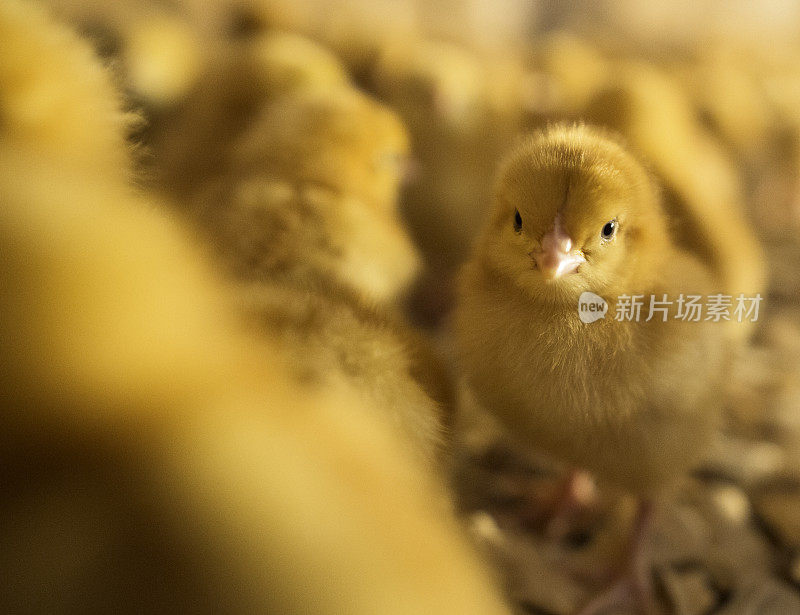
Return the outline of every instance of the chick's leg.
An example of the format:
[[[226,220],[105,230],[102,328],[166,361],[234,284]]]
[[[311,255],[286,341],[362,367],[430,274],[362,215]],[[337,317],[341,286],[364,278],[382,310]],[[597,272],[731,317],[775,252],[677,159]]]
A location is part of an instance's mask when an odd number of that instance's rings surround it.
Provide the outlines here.
[[[578,615],[600,615],[623,604],[635,606],[638,611],[646,615],[651,615],[656,612],[654,607],[651,574],[647,550],[647,536],[651,529],[653,516],[653,502],[643,499],[639,504],[634,526],[624,563],[615,581],[605,590],[594,598],[578,612]]]

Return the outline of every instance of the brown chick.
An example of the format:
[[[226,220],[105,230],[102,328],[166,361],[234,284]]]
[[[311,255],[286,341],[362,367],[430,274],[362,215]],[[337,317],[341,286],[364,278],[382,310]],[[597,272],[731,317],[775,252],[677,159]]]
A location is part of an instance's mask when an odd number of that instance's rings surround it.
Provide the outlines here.
[[[668,317],[657,312],[648,320],[649,299],[677,301],[682,296],[719,293],[719,281],[699,260],[677,246],[680,227],[671,228],[655,183],[640,163],[613,136],[585,126],[555,126],[524,141],[508,156],[499,174],[491,217],[461,278],[455,320],[459,358],[466,380],[482,404],[516,434],[554,457],[591,471],[601,479],[650,501],[670,486],[702,456],[717,423],[727,351],[725,326],[709,321],[692,322],[676,318],[674,304]],[[609,307],[604,319],[583,323],[578,301],[584,292],[596,293]],[[644,303],[639,320],[618,319],[625,297],[638,296]],[[645,575],[632,569],[634,588],[644,591]]]

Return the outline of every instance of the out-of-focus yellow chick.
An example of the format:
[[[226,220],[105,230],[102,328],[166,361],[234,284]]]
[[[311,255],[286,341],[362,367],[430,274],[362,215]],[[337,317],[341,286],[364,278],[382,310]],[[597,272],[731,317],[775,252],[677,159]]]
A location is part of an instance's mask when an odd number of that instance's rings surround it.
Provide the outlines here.
[[[305,37],[293,33],[277,31],[270,31],[251,39],[248,46],[258,70],[261,82],[259,85],[263,90],[267,98],[273,99],[281,95],[299,91],[312,90],[326,91],[349,84],[349,77],[342,63],[333,53],[317,43]]]
[[[419,257],[395,216],[372,209],[359,199],[314,186],[296,187],[289,183],[256,176],[245,179],[230,186],[216,185],[201,197],[207,212],[202,214],[203,224],[225,261],[237,278],[250,281],[283,280],[306,285],[322,278],[334,280],[373,301],[388,304],[399,300],[419,269]]]
[[[342,386],[312,395],[289,375],[276,349],[245,335],[225,289],[214,278],[182,231],[154,199],[133,195],[119,173],[106,172],[108,161],[98,156],[77,166],[74,149],[54,147],[52,140],[26,137],[43,132],[37,123],[18,129],[19,108],[4,102],[22,98],[28,79],[2,81],[0,135],[0,339],[0,384],[6,393],[0,419],[0,460],[4,479],[0,488],[0,612],[180,612],[200,610],[245,613],[508,613],[482,566],[466,544],[450,511],[441,505],[444,490],[419,463],[379,408],[365,406]],[[35,41],[58,28],[37,17],[21,27],[17,41]],[[75,41],[66,35],[39,60],[56,64]],[[3,33],[8,25],[17,7],[8,2],[0,5]],[[99,130],[108,117],[87,115],[85,130]],[[85,64],[65,64],[63,79],[80,76]],[[46,126],[53,120],[44,112],[39,119]]]
[[[310,2],[293,0],[220,0],[210,3],[206,0],[178,0],[178,4],[198,29],[218,39],[240,36],[247,36],[271,30],[284,30],[296,32],[307,32],[310,28],[309,23],[315,15],[315,8]]]
[[[739,53],[730,45],[719,43],[713,45],[703,45],[690,60],[680,64],[674,71],[711,131],[721,139],[741,163],[749,163],[754,157],[759,158],[765,155],[774,120],[772,111],[766,101],[753,72],[757,63],[754,58],[747,59],[744,53]]]
[[[339,88],[332,91],[305,91],[283,98],[265,110],[244,139],[238,143],[230,164],[232,173],[246,175],[258,171],[265,175],[286,179],[296,183],[321,185],[338,193],[358,198],[366,205],[380,211],[393,212],[397,209],[398,190],[404,174],[409,145],[406,131],[401,121],[390,109],[352,88]]]
[[[735,170],[716,141],[698,122],[689,101],[678,85],[655,68],[637,63],[620,65],[614,79],[588,104],[584,118],[619,131],[650,163],[665,188],[665,204],[680,232],[675,240],[711,267],[718,281],[717,291],[734,296],[741,294],[751,297],[764,291],[766,280],[765,262],[761,248],[745,213],[741,186]],[[744,340],[752,329],[751,323],[731,322],[732,335]]]
[[[383,46],[387,44],[398,44],[415,39],[420,30],[417,7],[407,0],[358,0],[344,4],[331,0],[310,0],[313,18],[307,22],[305,32],[332,49],[343,61],[351,74],[357,77],[363,77],[369,74]]]
[[[650,298],[675,302],[681,297],[719,292],[709,270],[677,245],[682,227],[673,228],[659,201],[658,190],[645,168],[612,137],[592,128],[556,126],[523,142],[509,155],[500,172],[491,217],[461,278],[455,320],[457,347],[464,376],[482,405],[518,436],[557,458],[593,472],[602,480],[650,500],[677,480],[702,456],[716,426],[721,408],[721,385],[726,359],[725,324],[705,321],[692,322],[676,318],[674,302],[669,315],[657,310],[650,319]],[[579,300],[592,304],[599,315],[607,304],[606,316],[591,323],[579,309]],[[626,299],[641,302],[640,315],[626,309]],[[639,522],[644,523],[647,507],[643,507]]]
[[[108,3],[101,0],[43,0],[52,10],[55,16],[67,23],[92,44],[98,54],[115,74],[117,83],[125,93],[126,98],[142,117],[130,139],[148,149],[153,136],[159,134],[165,122],[174,121],[170,116],[194,89],[218,42],[200,29],[176,4],[167,4],[159,0],[141,0]]]
[[[456,322],[461,358],[466,375],[484,404],[544,449],[641,494],[657,490],[697,459],[714,418],[724,326],[657,316],[646,323],[647,306],[639,323],[614,319],[618,296],[636,294],[677,299],[680,294],[714,292],[713,280],[700,263],[678,248],[667,217],[662,211],[656,187],[642,166],[613,139],[592,128],[558,126],[527,140],[510,154],[500,173],[492,216],[462,277]],[[579,317],[578,299],[587,290],[607,300],[610,313],[596,323],[584,324]]]
[[[263,282],[246,287],[241,295],[245,314],[256,331],[266,332],[299,379],[309,387],[328,389],[343,381],[347,382],[352,394],[368,406],[381,409],[415,454],[425,461],[435,474],[440,474],[437,465],[447,459],[445,428],[450,424],[453,393],[446,387],[450,380],[428,343],[387,311],[366,301],[357,293],[331,279],[319,278],[315,283],[306,285],[286,282]]]
[[[173,15],[163,13],[140,18],[127,25],[122,52],[125,83],[138,100],[158,110],[174,106],[182,101],[196,84],[205,62],[203,41],[186,20]]]
[[[563,117],[572,117],[579,115],[594,94],[603,87],[610,77],[612,66],[603,53],[588,40],[563,32],[558,32],[545,38],[536,45],[534,52],[534,64],[541,75],[539,98],[533,110],[546,117],[551,114]]]
[[[761,163],[750,171],[756,182],[753,199],[759,221],[772,238],[793,239],[800,228],[800,73],[797,60],[800,52],[796,45],[777,49],[770,46],[757,47],[757,53],[749,49],[739,54],[740,66],[747,67],[749,75],[756,83],[771,121],[770,128],[771,143],[767,146],[761,143],[760,155],[756,160]]]
[[[699,116],[710,132],[725,145],[745,181],[746,196],[758,229],[772,239],[792,236],[800,226],[800,116],[797,111],[800,100],[800,75],[796,68],[796,51],[770,46],[768,50],[761,45],[744,45],[740,42],[718,41],[699,46],[691,57],[669,68],[685,86]]]
[[[396,213],[397,189],[407,146],[404,128],[393,114],[356,90],[340,90],[327,94],[312,92],[285,97],[270,106],[236,147],[227,175],[210,184],[193,204],[197,218],[235,278],[251,285],[244,293],[244,306],[258,332],[278,341],[284,355],[291,358],[295,372],[304,380],[329,387],[331,379],[346,380],[358,395],[385,411],[426,459],[433,460],[442,452],[443,412],[450,404],[446,373],[429,368],[436,363],[426,343],[390,315],[419,268],[419,258]]]
[[[3,612],[27,610],[135,613],[205,609],[247,613],[507,613],[485,570],[465,542],[450,512],[442,504],[442,488],[408,451],[382,413],[341,388],[312,395],[286,373],[276,347],[263,346],[243,335],[225,307],[227,300],[179,229],[149,202],[132,196],[116,182],[64,170],[48,156],[23,155],[5,141],[0,142],[0,249],[4,256],[0,265],[0,334],[4,342],[0,360],[0,379],[7,394],[0,420],[0,456],[4,478],[0,496],[0,570],[5,581],[0,597]]]
[[[245,295],[245,311],[252,315],[255,328],[276,340],[302,380],[329,386],[331,379],[346,380],[358,395],[385,412],[402,430],[422,456],[432,462],[442,453],[443,413],[451,401],[446,394],[449,380],[441,367],[437,379],[432,350],[391,315],[419,268],[419,258],[396,213],[396,199],[407,143],[404,128],[393,114],[356,90],[327,92],[309,92],[285,97],[270,106],[236,147],[227,175],[211,185],[195,204],[198,217],[237,279],[252,283]]]
[[[448,125],[459,127],[472,124],[480,119],[479,115],[485,111],[487,90],[484,85],[482,67],[474,54],[454,44],[424,39],[384,45],[373,72],[373,79],[377,92],[386,99],[414,125],[425,120],[432,122],[437,118]]]
[[[396,210],[397,193],[407,152],[407,138],[401,123],[391,112],[355,90],[338,90],[332,93],[310,93],[286,97],[270,106],[236,147],[227,175],[200,196],[197,213],[220,243],[223,254],[241,278],[254,280],[281,277],[299,281],[328,275],[370,299],[388,303],[400,298],[419,270],[419,256],[402,226]]]
[[[0,125],[6,142],[22,146],[35,142],[38,149],[63,157],[65,165],[112,175],[126,174],[130,168],[125,137],[135,118],[122,110],[121,99],[114,87],[110,76],[97,62],[90,45],[65,27],[49,20],[46,12],[33,3],[10,0],[0,5],[0,103]]]
[[[256,329],[278,340],[285,355],[291,357],[297,374],[318,384],[339,378],[348,381],[357,394],[386,412],[403,430],[424,457],[431,461],[441,453],[443,422],[442,411],[450,400],[438,394],[448,381],[443,371],[438,379],[418,362],[418,355],[431,356],[426,344],[390,315],[419,268],[419,259],[397,216],[395,200],[406,143],[403,128],[393,115],[357,91],[340,91],[334,95],[310,94],[286,97],[270,107],[236,150],[228,175],[201,196],[198,215],[237,279],[253,283],[245,297],[245,312],[252,314]]]
[[[384,45],[371,76],[372,87],[378,95],[396,109],[408,127],[411,135],[415,170],[402,193],[402,210],[412,236],[423,253],[427,267],[427,276],[416,298],[418,317],[435,322],[448,310],[452,297],[452,280],[458,267],[468,255],[468,247],[482,224],[496,161],[522,129],[531,83],[519,56],[498,57],[475,53],[456,45],[439,41],[414,39]]]
[[[221,173],[234,145],[242,136],[264,107],[280,97],[310,90],[328,91],[349,85],[349,77],[338,59],[322,46],[294,34],[273,32],[217,46],[210,54],[211,58],[196,87],[170,120],[169,125],[154,140],[153,148],[160,183],[167,191],[181,198],[193,193],[197,186]]]

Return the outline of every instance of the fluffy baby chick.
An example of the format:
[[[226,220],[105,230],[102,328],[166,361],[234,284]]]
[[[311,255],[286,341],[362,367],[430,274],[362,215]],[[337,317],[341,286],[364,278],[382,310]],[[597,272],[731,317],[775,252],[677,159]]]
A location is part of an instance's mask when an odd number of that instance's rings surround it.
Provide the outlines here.
[[[396,211],[398,190],[404,175],[409,143],[405,127],[394,112],[352,87],[323,90],[307,90],[282,98],[263,112],[244,139],[238,143],[230,164],[233,173],[248,174],[258,171],[263,174],[290,180],[297,183],[322,185],[338,193],[358,198],[367,206],[381,211],[392,212]]]
[[[397,193],[407,152],[407,137],[401,124],[391,112],[355,90],[341,90],[331,93],[309,93],[287,97],[270,106],[237,146],[227,176],[211,186],[195,206],[239,277],[252,280],[292,277],[297,280],[321,275],[331,275],[343,284],[380,303],[395,302],[409,285],[419,269],[419,256],[402,227],[396,210]]]
[[[672,226],[661,205],[658,189],[645,169],[614,137],[585,126],[557,126],[524,141],[508,156],[500,171],[490,220],[461,276],[455,320],[458,352],[465,377],[479,400],[511,430],[535,446],[572,465],[586,468],[608,483],[623,487],[648,501],[667,488],[701,457],[717,423],[726,346],[726,328],[719,323],[686,321],[657,313],[648,321],[648,303],[637,322],[615,318],[623,295],[676,301],[680,295],[717,293],[719,281],[697,259],[677,246],[681,228]],[[580,320],[578,302],[583,292],[593,292],[608,301],[608,315],[588,325]]]
[[[0,382],[7,393],[0,419],[0,457],[4,479],[0,488],[0,611],[181,612],[209,609],[234,613],[483,613],[508,614],[484,567],[469,548],[449,510],[441,506],[443,490],[406,447],[379,407],[369,407],[342,387],[313,394],[288,375],[276,347],[263,345],[239,331],[225,296],[179,228],[164,217],[158,204],[133,196],[117,182],[71,171],[42,153],[24,155],[0,138],[0,187],[4,204],[0,216],[0,280],[5,291],[0,294]]]
[[[294,33],[273,30],[253,37],[249,42],[248,47],[258,68],[262,87],[267,98],[273,99],[283,94],[308,90],[329,90],[349,83],[348,74],[339,59],[329,50],[310,39]]]
[[[202,199],[220,209],[208,212],[204,222],[221,257],[238,279],[249,281],[282,280],[306,285],[321,279],[332,279],[372,301],[385,305],[397,304],[419,268],[419,257],[395,216],[373,210],[358,199],[318,187],[295,187],[287,182],[254,177],[230,186],[215,185]]]
[[[127,173],[130,168],[125,137],[135,118],[122,110],[121,98],[114,87],[110,76],[97,61],[91,46],[65,27],[50,20],[45,11],[33,3],[10,0],[0,5],[0,98],[0,123],[6,140],[21,147],[34,143],[39,149],[61,157],[66,165],[112,176]]]
[[[373,89],[401,115],[411,134],[416,169],[403,189],[402,210],[410,231],[425,258],[426,278],[418,289],[414,310],[419,319],[436,324],[452,303],[452,281],[459,266],[468,257],[468,247],[482,224],[485,212],[484,204],[490,196],[489,188],[498,158],[504,153],[508,142],[520,134],[530,84],[519,57],[509,53],[500,57],[472,52],[457,45],[433,40],[413,39],[384,44],[371,76]]]
[[[390,313],[419,266],[417,255],[398,220],[388,193],[369,191],[370,173],[380,176],[374,165],[375,156],[384,153],[379,132],[369,148],[357,116],[330,112],[326,119],[335,121],[318,125],[296,119],[295,97],[268,112],[266,121],[256,127],[253,146],[239,149],[245,162],[232,166],[237,170],[203,196],[203,219],[220,255],[237,279],[244,281],[243,304],[256,330],[267,333],[290,359],[299,378],[316,386],[330,386],[331,379],[345,379],[358,395],[384,410],[426,460],[432,461],[442,453],[443,409],[450,406],[449,380],[426,343]],[[364,177],[363,183],[350,184],[347,174],[326,176],[329,171],[326,161],[335,167],[349,163],[352,177]],[[305,137],[313,146],[306,155],[296,143]],[[315,98],[314,110],[330,104]],[[298,180],[275,179],[298,173]],[[349,194],[348,190],[362,190],[361,198]],[[325,131],[330,125],[341,128],[336,132]],[[266,146],[273,140],[280,141],[273,149]],[[364,146],[346,149],[350,143]]]
[[[441,463],[447,461],[446,432],[451,417],[449,411],[453,403],[453,393],[449,386],[449,377],[430,344],[396,317],[333,280],[320,277],[316,283],[307,285],[283,282],[262,282],[245,287],[241,295],[244,314],[254,330],[266,333],[302,383],[312,389],[328,390],[342,382],[366,405],[380,410],[384,417],[401,436],[411,452],[437,474]]]
[[[308,39],[288,33],[272,32],[228,43],[217,43],[208,54],[210,58],[204,72],[184,103],[175,113],[164,130],[152,139],[159,183],[170,193],[181,199],[193,194],[198,186],[221,173],[233,146],[243,136],[265,106],[283,96],[306,91],[327,91],[349,86],[349,78],[341,63],[330,51]]]

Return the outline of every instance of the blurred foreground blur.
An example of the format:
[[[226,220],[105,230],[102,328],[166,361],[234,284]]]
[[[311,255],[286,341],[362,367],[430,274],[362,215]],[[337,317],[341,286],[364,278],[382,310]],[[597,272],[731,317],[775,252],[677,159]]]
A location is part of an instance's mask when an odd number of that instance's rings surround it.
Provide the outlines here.
[[[721,242],[710,251],[732,286],[760,275],[759,268],[726,270],[725,254],[766,251],[769,283],[753,342],[730,373],[726,424],[707,460],[660,513],[651,549],[664,613],[800,613],[800,57],[800,4],[787,1],[677,4],[608,2],[438,1],[224,0],[140,1],[14,0],[0,5],[0,213],[2,380],[8,396],[0,423],[0,610],[4,612],[572,613],[602,585],[619,557],[633,509],[626,498],[603,489],[595,507],[581,512],[558,540],[548,536],[534,513],[551,501],[563,468],[522,448],[492,423],[461,388],[452,363],[449,321],[453,282],[489,205],[497,162],[519,136],[558,119],[596,123],[618,130],[660,181],[667,205],[697,212],[719,228],[748,229],[752,244]],[[741,219],[713,217],[719,203],[745,211]]]

